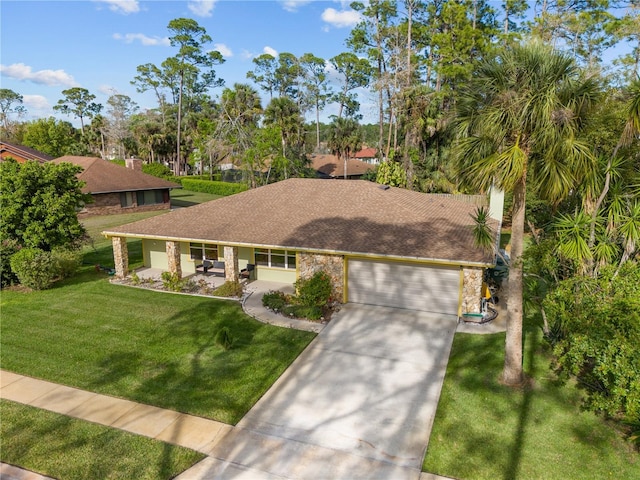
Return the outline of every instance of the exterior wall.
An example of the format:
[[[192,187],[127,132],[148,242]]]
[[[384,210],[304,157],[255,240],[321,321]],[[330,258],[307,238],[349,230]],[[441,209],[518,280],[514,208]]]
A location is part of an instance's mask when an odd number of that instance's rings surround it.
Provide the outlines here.
[[[121,207],[120,198],[120,193],[107,193],[103,194],[92,194],[93,203],[86,204],[84,209],[78,214],[81,218],[93,215],[104,215],[141,212],[166,210],[170,209],[170,196],[165,194],[165,198],[169,198],[167,202],[151,205],[138,206],[135,204],[129,207]]]
[[[181,242],[180,245],[181,254],[180,255],[180,262],[183,276],[185,276],[196,273],[196,264],[195,260],[191,259],[190,252],[190,242]]]
[[[123,278],[127,276],[129,272],[128,265],[128,251],[127,242],[125,237],[112,237],[112,243],[114,258],[114,263],[116,271],[116,277]]]
[[[247,247],[238,247],[238,268],[241,270],[246,268],[247,264],[255,264],[254,252],[253,248]]]
[[[483,276],[483,269],[479,268],[464,268],[463,271],[462,307],[462,314],[469,313],[480,313],[481,309],[481,299]]]
[[[344,257],[339,255],[312,254],[310,253],[300,253],[298,257],[299,273],[300,278],[306,278],[310,277],[316,272],[321,270],[326,272],[331,279],[333,291],[332,298],[342,303],[344,296]]]
[[[153,240],[143,239],[144,265],[145,267],[161,269],[162,270],[169,270],[168,261],[166,251],[166,242],[159,240]]]
[[[256,266],[256,277],[258,280],[271,281],[276,282],[293,284],[297,279],[295,270],[278,269],[265,267],[261,266]]]

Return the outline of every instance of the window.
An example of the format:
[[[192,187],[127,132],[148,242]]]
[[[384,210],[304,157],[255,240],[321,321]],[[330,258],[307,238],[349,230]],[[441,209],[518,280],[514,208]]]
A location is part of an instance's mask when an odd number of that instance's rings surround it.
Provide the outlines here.
[[[137,203],[139,206],[144,205],[152,205],[156,204],[163,203],[164,199],[163,194],[161,190],[148,190],[144,191],[137,191]]]
[[[120,192],[120,197],[121,207],[125,208],[126,207],[130,207],[134,206],[134,196],[133,192],[122,192],[121,194]]]
[[[218,261],[218,250],[217,245],[211,244],[194,243],[190,243],[190,253],[191,259],[196,260],[207,260]]]
[[[292,251],[271,249],[255,249],[255,264],[274,268],[295,269],[296,267],[296,257],[295,252]]]

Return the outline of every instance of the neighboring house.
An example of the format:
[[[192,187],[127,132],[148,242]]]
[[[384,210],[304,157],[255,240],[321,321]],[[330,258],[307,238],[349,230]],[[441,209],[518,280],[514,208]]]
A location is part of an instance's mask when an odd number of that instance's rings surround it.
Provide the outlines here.
[[[166,210],[170,209],[170,189],[181,188],[180,185],[142,172],[142,160],[130,158],[126,160],[126,167],[95,157],[71,156],[64,156],[51,161],[58,164],[65,162],[83,167],[83,171],[78,174],[78,179],[85,183],[82,189],[83,193],[90,193],[93,199],[93,203],[86,204],[84,209],[78,214],[82,216],[113,214],[145,211]]]
[[[193,274],[204,259],[225,261],[226,280],[237,280],[239,271],[249,264],[255,265],[257,279],[291,284],[299,278],[306,278],[322,268],[332,279],[334,296],[338,301],[380,305],[456,315],[479,312],[483,271],[495,264],[493,255],[475,246],[472,216],[478,205],[487,205],[487,197],[426,194],[364,181],[335,181],[294,178],[101,232],[112,239],[117,277],[128,276],[127,238],[142,239],[144,266],[173,272],[185,277]],[[492,220],[495,231],[499,232],[500,218]]]
[[[375,165],[379,164],[379,160],[377,156],[377,149],[372,147],[367,147],[359,151],[354,154],[353,158],[369,164]]]
[[[0,160],[4,160],[8,158],[13,158],[19,163],[23,163],[31,160],[43,163],[52,160],[54,157],[48,155],[31,148],[16,144],[12,144],[4,141],[0,141]]]
[[[335,155],[311,155],[311,167],[316,171],[319,178],[339,178],[343,180],[345,171],[345,164],[344,160],[340,159]],[[358,179],[369,170],[373,170],[373,166],[359,160],[352,159],[348,159],[346,164],[347,174],[347,179]]]

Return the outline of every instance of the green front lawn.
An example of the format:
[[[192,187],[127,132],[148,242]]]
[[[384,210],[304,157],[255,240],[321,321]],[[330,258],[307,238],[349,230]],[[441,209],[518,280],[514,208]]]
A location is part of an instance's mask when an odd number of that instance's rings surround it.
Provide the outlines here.
[[[0,435],[2,439],[2,461],[55,478],[70,480],[103,479],[136,479],[161,480],[173,478],[203,458],[203,454],[194,451],[125,432],[8,401],[0,400]]]
[[[104,273],[87,268],[77,277],[41,292],[3,291],[1,301],[1,334],[2,369],[96,392],[102,393],[234,424],[243,416],[314,337],[313,333],[265,325],[247,316],[237,302],[164,293],[110,284]],[[235,340],[233,348],[225,351],[216,341],[217,332],[226,326]]]
[[[504,357],[504,334],[486,335],[456,334],[429,444],[423,467],[424,471],[460,479],[623,479],[640,478],[640,457],[613,427],[591,413],[580,410],[580,392],[572,385],[560,385],[551,370],[539,328],[528,327],[525,331],[525,370],[533,379],[532,387],[518,391],[502,386],[497,381],[502,370]]]
[[[181,189],[175,189],[171,191],[171,204],[172,208],[179,207],[187,207],[206,202],[223,197],[218,195]]]

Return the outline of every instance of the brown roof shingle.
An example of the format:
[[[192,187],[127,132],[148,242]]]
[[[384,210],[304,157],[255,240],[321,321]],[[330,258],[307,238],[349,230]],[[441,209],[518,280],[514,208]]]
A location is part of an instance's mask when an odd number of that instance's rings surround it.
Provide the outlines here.
[[[52,161],[56,163],[70,163],[82,167],[83,171],[78,175],[78,179],[87,183],[82,189],[83,193],[93,193],[91,194],[162,189],[181,188],[180,185],[145,173],[121,166],[97,157],[71,156],[63,156]]]
[[[312,168],[322,174],[333,177],[340,178],[344,177],[344,160],[339,159],[336,155],[316,155],[312,157]],[[362,161],[354,159],[347,159],[347,175],[361,175],[369,170],[373,170],[375,167]]]
[[[491,257],[474,245],[472,231],[473,221],[470,215],[475,212],[475,204],[458,200],[453,196],[430,195],[360,180],[333,181],[295,178],[283,181],[205,203],[108,230],[102,233],[112,236],[122,236],[178,239],[228,244],[264,246],[421,259],[441,260],[447,262],[478,263],[491,263]]]

